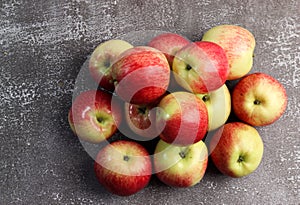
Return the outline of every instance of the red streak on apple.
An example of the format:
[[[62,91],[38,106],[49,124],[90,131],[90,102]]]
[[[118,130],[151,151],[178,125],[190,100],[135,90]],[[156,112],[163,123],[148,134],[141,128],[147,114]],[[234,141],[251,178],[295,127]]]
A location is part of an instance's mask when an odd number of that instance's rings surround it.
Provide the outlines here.
[[[165,142],[172,143],[180,145],[189,145],[197,142],[204,138],[207,130],[208,124],[208,112],[204,102],[201,100],[195,97],[195,95],[187,92],[175,92],[164,97],[159,104],[160,111],[158,111],[157,118],[157,125],[158,129],[162,125],[166,126],[162,130],[163,130],[160,136]]]
[[[155,48],[163,52],[165,55],[169,63],[170,67],[172,67],[173,60],[175,55],[177,51],[186,45],[190,43],[190,41],[182,36],[174,33],[164,33],[162,34],[161,34],[152,39],[148,44],[148,46]]]
[[[143,46],[145,47],[137,47],[130,49],[123,53],[118,61],[112,67],[114,79],[116,80],[116,93],[124,100],[131,103],[136,104],[147,104],[152,102],[156,100],[165,93],[167,88],[169,84],[170,76],[170,68],[167,60],[163,53],[154,48]]]
[[[102,91],[98,90],[90,90],[81,93],[76,97],[72,105],[72,110],[70,113],[70,123],[71,127],[81,139],[94,143],[98,143],[112,136],[116,131],[117,127],[120,123],[121,119],[121,111],[119,105],[117,105],[116,101],[112,101],[112,95]]]
[[[133,141],[118,140],[112,143],[100,150],[96,158],[94,166],[94,170],[99,183],[103,185],[107,190],[114,194],[122,196],[128,196],[133,194],[139,191],[145,187],[149,183],[152,173],[152,165],[151,160],[149,154],[145,148],[141,145]]]

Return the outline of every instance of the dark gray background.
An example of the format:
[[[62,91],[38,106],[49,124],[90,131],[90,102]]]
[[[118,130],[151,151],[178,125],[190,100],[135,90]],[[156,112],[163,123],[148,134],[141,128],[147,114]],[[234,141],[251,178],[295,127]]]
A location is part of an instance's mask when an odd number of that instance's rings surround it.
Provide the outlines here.
[[[299,139],[300,101],[300,23],[300,0],[274,1],[234,0],[225,2],[209,0],[200,1],[192,0],[139,1],[119,0],[106,1],[92,0],[71,0],[67,1],[55,0],[44,1],[32,0],[0,0],[0,7],[0,155],[0,204],[184,204],[297,204],[300,197],[300,144]],[[209,167],[202,181],[194,187],[186,189],[176,189],[165,186],[154,177],[149,186],[137,194],[126,198],[118,197],[107,193],[96,181],[93,172],[93,159],[88,155],[79,141],[70,131],[67,120],[67,113],[71,103],[74,86],[77,75],[86,58],[99,43],[116,37],[134,30],[147,30],[151,29],[175,32],[184,35],[193,41],[200,40],[204,32],[213,26],[224,23],[240,25],[250,30],[255,36],[257,43],[253,68],[251,72],[262,71],[278,79],[285,87],[289,97],[287,110],[283,117],[270,126],[258,128],[265,145],[264,159],[257,171],[247,177],[235,179],[221,175],[213,166]]]

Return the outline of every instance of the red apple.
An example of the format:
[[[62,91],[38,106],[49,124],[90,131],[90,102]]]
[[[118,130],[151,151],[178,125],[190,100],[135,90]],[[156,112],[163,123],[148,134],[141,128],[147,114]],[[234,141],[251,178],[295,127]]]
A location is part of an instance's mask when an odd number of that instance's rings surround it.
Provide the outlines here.
[[[253,55],[256,43],[253,34],[248,30],[240,26],[234,25],[218,25],[208,30],[203,36],[202,41],[207,41],[216,43],[221,46],[224,50],[226,54],[228,60],[230,71],[227,80],[233,80],[238,79],[244,76],[251,70],[253,63]]]
[[[102,87],[108,90],[113,91],[114,89],[114,81],[112,77],[111,68],[111,67],[118,58],[119,55],[126,50],[133,47],[132,45],[125,41],[116,39],[112,39],[114,40],[109,40],[102,43],[96,47],[91,56],[89,62],[89,70],[91,75],[96,82]]]
[[[100,184],[104,186],[107,190],[114,194],[122,196],[126,196],[134,194],[143,189],[149,183],[152,173],[152,168],[151,159],[146,149],[141,145],[133,141],[120,140],[111,143],[106,146],[100,150],[96,158],[94,166],[94,171],[97,178]]]
[[[173,60],[176,52],[180,49],[186,45],[190,43],[190,41],[182,36],[174,33],[163,33],[153,38],[148,44],[148,46],[155,48],[163,52],[165,55],[169,63],[170,67],[172,67]]]
[[[144,105],[140,105],[128,103],[125,103],[124,110],[125,108],[125,117],[127,124],[132,131],[136,134],[138,135],[138,140],[149,140],[153,139],[158,136],[159,136],[160,132],[157,131],[155,124],[155,108],[157,104],[156,103]]]
[[[121,111],[119,106],[111,101],[112,95],[103,91],[97,90],[89,90],[81,93],[76,97],[72,105],[71,109],[69,113],[69,120],[70,126],[73,131],[81,139],[93,143],[99,143],[107,139],[113,135],[116,131],[119,124],[121,120]]]
[[[114,79],[116,80],[116,94],[121,97],[124,101],[129,102],[135,104],[148,104],[153,102],[163,95],[166,91],[169,84],[170,76],[170,68],[168,62],[166,58],[162,52],[156,49],[150,47],[144,46],[138,46],[140,47],[135,47],[126,51],[122,54],[117,62],[112,66]]]
[[[194,95],[194,94],[186,92],[174,92],[163,97],[158,106],[156,116],[156,124],[157,129],[162,130],[160,137],[162,139],[166,142],[184,146],[192,144],[197,142],[204,138],[208,128],[208,112],[205,103]]]
[[[268,75],[263,73],[253,73],[246,76],[239,81],[234,88],[232,95],[233,110],[237,117],[243,121],[251,125],[256,126],[263,126],[268,125],[274,122],[280,118],[284,112],[286,108],[287,104],[287,97],[285,89],[279,81]]]
[[[263,142],[259,134],[255,128],[249,125],[239,122],[234,122],[232,123],[228,123],[221,127],[213,136],[210,145],[211,158],[215,166],[224,174],[233,177],[240,177],[248,175],[257,169],[262,159],[263,153]]]
[[[177,82],[184,88],[189,91],[196,93],[205,93],[213,91],[221,87],[225,82],[229,73],[229,67],[227,58],[225,53],[223,49],[219,45],[215,44],[216,43],[200,41],[198,42],[191,43],[181,49],[177,52],[173,62],[173,70],[176,75],[174,75]]]
[[[177,146],[173,144],[169,144],[160,139],[157,145],[155,151],[154,158],[153,162],[156,175],[161,181],[170,186],[181,187],[190,187],[200,182],[204,175],[207,167],[208,157],[208,153],[207,148],[204,142],[200,141],[194,144],[187,146]]]

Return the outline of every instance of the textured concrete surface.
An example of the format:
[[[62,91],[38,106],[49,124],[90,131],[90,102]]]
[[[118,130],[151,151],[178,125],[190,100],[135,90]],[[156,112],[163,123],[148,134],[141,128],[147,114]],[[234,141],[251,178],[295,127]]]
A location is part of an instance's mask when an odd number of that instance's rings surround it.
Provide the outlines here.
[[[48,1],[6,0],[0,2],[0,185],[0,204],[299,204],[300,192],[300,142],[299,138],[300,104],[300,22],[300,0],[278,1],[264,1],[244,0],[240,1],[186,0],[178,1],[174,0],[158,1],[120,0],[102,1],[90,0]],[[248,29],[254,34],[257,41],[254,64],[252,72],[261,71],[271,75],[283,83],[289,96],[287,112],[274,124],[258,129],[266,146],[263,160],[257,171],[245,178],[234,179],[223,176],[214,167],[210,165],[203,180],[194,187],[186,189],[178,189],[165,186],[154,177],[148,187],[135,195],[124,198],[108,194],[96,181],[92,170],[93,160],[70,131],[67,121],[67,113],[71,103],[76,77],[87,57],[100,42],[117,37],[130,31],[159,30],[176,32],[184,35],[193,41],[200,40],[205,31],[215,25],[226,23],[240,25]]]

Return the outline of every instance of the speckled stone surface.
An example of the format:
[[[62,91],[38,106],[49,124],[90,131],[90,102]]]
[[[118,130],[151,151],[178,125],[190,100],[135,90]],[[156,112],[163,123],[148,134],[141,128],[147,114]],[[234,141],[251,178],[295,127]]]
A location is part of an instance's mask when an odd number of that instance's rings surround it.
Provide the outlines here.
[[[233,0],[225,1],[167,0],[163,1],[115,0],[72,0],[66,1],[52,0],[46,1],[30,0],[0,0],[0,185],[0,204],[149,204],[299,204],[300,192],[300,70],[300,0],[276,1]],[[118,197],[107,192],[96,181],[93,171],[93,160],[69,128],[66,115],[71,104],[76,77],[87,57],[100,42],[117,37],[130,31],[159,30],[177,32],[194,41],[200,40],[204,32],[213,26],[224,23],[241,25],[253,33],[257,42],[255,53],[254,66],[251,72],[262,71],[278,79],[286,88],[288,96],[288,106],[284,115],[272,125],[258,129],[264,141],[265,151],[262,163],[254,173],[244,178],[234,179],[222,175],[210,164],[202,181],[192,188],[178,189],[165,186],[154,177],[147,188],[130,197]]]

